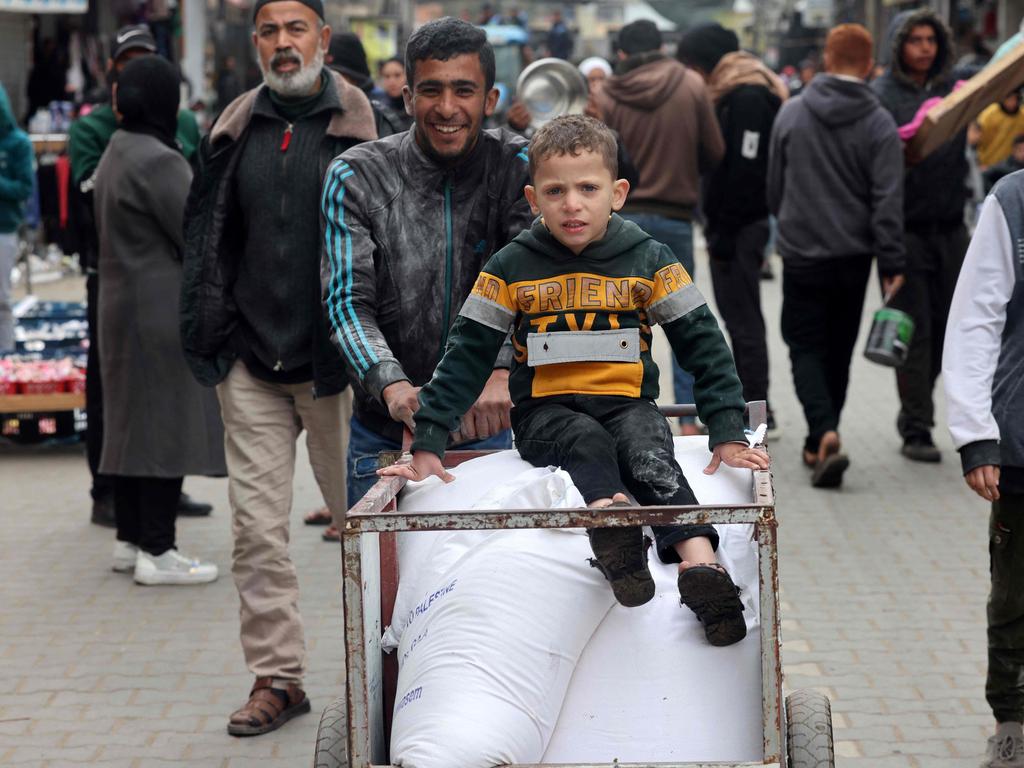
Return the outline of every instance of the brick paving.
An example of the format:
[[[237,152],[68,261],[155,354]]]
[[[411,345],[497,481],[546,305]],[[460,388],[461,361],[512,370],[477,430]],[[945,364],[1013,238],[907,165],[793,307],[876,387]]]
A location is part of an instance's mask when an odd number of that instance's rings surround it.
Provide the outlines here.
[[[798,458],[804,431],[778,329],[780,281],[763,283],[771,337],[773,405],[784,434],[772,446],[778,507],[786,688],[815,687],[832,697],[838,764],[846,768],[947,768],[978,765],[991,724],[983,694],[985,663],[984,603],[987,589],[986,506],[966,491],[944,426],[935,431],[944,463],[933,466],[911,464],[899,455],[894,423],[896,400],[891,373],[857,357],[842,433],[852,464],[841,492],[813,491]],[[220,565],[223,577],[212,585],[184,589],[135,587],[128,577],[108,571],[112,532],[88,524],[88,472],[80,447],[0,450],[0,712],[0,766],[296,766],[310,763],[318,715],[303,716],[271,735],[239,741],[224,734],[226,715],[244,699],[250,682],[237,641],[237,598],[229,573],[231,544],[225,481],[188,478],[185,490],[216,505],[212,518],[179,521],[179,546]],[[339,552],[297,519],[320,500],[305,460],[297,471],[292,549],[299,571],[309,650],[308,690],[316,714],[343,690]],[[83,292],[81,280],[40,287],[43,298],[78,298]],[[710,296],[705,264],[697,278]]]

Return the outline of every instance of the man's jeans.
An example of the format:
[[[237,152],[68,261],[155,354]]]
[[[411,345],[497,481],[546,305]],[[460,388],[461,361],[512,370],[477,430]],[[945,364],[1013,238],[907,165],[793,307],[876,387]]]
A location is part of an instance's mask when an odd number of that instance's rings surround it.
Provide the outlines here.
[[[393,451],[402,449],[400,444],[369,429],[353,417],[351,421],[351,428],[347,456],[347,504],[349,509],[364,496],[377,480],[376,472],[379,467],[378,454],[382,451]],[[511,430],[505,430],[489,438],[460,444],[452,450],[495,450],[510,449],[512,445]]]
[[[683,220],[679,220],[652,214],[638,213],[625,213],[622,217],[635,223],[657,241],[667,245],[692,278],[695,277],[695,266],[693,254],[693,245],[692,222]],[[694,404],[693,387],[693,376],[681,368],[672,355],[674,397],[676,404]]]

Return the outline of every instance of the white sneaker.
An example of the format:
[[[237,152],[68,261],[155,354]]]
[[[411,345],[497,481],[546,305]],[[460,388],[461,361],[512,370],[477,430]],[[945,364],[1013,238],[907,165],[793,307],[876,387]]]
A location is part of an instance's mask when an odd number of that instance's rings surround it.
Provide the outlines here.
[[[218,579],[218,570],[216,565],[202,562],[184,555],[173,548],[156,557],[141,550],[138,551],[134,574],[135,583],[145,585],[180,585],[208,583]]]
[[[138,546],[118,540],[115,540],[112,561],[112,571],[120,573],[132,573],[135,569],[138,551]]]
[[[1020,723],[1009,722],[997,725],[996,735],[988,739],[986,759],[981,768],[1024,768],[1024,732]]]

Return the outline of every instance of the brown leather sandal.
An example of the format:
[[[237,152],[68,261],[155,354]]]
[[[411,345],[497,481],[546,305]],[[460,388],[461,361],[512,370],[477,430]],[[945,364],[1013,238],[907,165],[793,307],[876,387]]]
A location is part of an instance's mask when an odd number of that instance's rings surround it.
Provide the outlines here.
[[[332,523],[322,534],[322,540],[329,542],[341,542],[341,535],[339,530],[336,525]]]
[[[304,516],[303,520],[304,524],[313,526],[328,525],[332,525],[333,519],[330,510],[325,506],[313,511]]]
[[[311,711],[311,705],[303,690],[294,684],[289,684],[287,689],[272,689],[272,677],[261,677],[256,680],[246,704],[231,715],[227,728],[228,734],[236,736],[252,736],[259,735],[275,730],[294,717]]]

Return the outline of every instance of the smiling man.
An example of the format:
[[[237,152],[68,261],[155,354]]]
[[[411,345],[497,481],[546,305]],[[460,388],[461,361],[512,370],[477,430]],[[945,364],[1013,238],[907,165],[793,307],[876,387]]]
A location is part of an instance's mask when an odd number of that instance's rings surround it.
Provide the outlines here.
[[[322,272],[324,303],[333,328],[333,339],[347,360],[355,397],[348,457],[348,504],[353,505],[375,481],[379,451],[399,449],[404,425],[411,426],[419,388],[430,379],[447,343],[449,330],[486,260],[533,221],[522,191],[529,180],[525,140],[505,130],[481,130],[484,119],[493,113],[497,99],[494,54],[483,31],[461,20],[445,18],[426,24],[410,38],[406,52],[407,85],[404,94],[416,122],[412,131],[353,148],[336,160],[325,181],[322,202],[327,234]],[[510,447],[508,376],[512,348],[506,345],[480,398],[462,420],[456,439],[463,446]]]
[[[241,639],[247,665],[256,678],[247,703],[230,717],[228,732],[239,737],[267,733],[311,707],[302,689],[305,649],[296,575],[288,550],[296,440],[303,429],[315,478],[335,520],[345,511],[344,457],[350,401],[344,364],[329,338],[329,326],[319,303],[320,224],[318,211],[322,177],[335,156],[361,141],[377,138],[372,111],[364,93],[323,67],[330,32],[320,0],[256,0],[253,37],[265,83],[235,100],[225,109],[202,146],[186,214],[186,241],[181,309],[183,346],[193,373],[202,384],[217,387],[223,417],[234,545],[232,570],[241,601]]]

